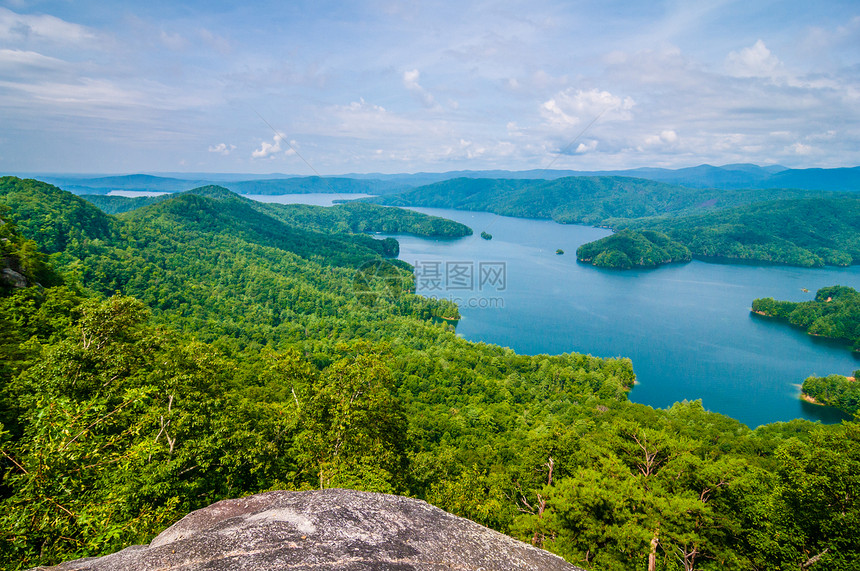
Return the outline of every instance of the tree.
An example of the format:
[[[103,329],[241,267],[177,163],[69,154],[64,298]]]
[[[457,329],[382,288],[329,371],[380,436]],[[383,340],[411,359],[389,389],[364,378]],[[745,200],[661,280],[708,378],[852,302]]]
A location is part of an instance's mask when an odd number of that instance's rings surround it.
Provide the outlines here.
[[[406,419],[399,402],[393,393],[393,382],[391,373],[379,354],[362,352],[368,348],[361,346],[357,354],[344,357],[324,370],[313,387],[309,402],[302,408],[302,424],[305,430],[299,435],[298,444],[307,471],[316,470],[316,482],[319,487],[348,487],[387,492],[403,490],[406,479]]]

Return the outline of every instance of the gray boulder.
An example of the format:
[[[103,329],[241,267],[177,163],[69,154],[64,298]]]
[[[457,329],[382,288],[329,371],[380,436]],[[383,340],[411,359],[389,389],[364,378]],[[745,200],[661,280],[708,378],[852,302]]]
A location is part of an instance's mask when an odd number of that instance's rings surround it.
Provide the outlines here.
[[[547,552],[446,512],[423,501],[398,496],[341,489],[301,492],[275,491],[239,499],[225,500],[191,513],[156,537],[148,546],[134,546],[108,556],[71,561],[49,569],[56,571],[255,570],[317,570],[334,569],[348,571],[371,570],[430,571],[453,570],[509,570],[574,571],[578,568]]]
[[[14,270],[8,267],[0,268],[0,285],[6,285],[13,288],[25,288],[29,285],[26,277]]]

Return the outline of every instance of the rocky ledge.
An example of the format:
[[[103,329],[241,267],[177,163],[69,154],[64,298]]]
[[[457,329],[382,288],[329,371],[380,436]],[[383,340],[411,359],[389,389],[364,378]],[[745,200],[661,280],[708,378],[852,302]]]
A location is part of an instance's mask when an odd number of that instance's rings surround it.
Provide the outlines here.
[[[301,492],[276,491],[220,502],[191,513],[156,537],[148,546],[134,546],[108,556],[70,561],[49,569],[56,571],[255,570],[315,570],[334,569],[348,571],[368,570],[429,571],[454,570],[508,570],[575,571],[579,569],[552,554],[436,508],[422,501],[398,496],[339,489]]]

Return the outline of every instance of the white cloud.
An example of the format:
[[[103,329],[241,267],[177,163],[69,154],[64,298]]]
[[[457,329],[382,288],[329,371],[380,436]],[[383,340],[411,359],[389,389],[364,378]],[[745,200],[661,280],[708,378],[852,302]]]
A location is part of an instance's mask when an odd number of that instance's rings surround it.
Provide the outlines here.
[[[230,154],[234,150],[236,149],[236,146],[231,144],[229,145],[225,143],[220,143],[217,145],[209,146],[208,151],[213,153],[217,153],[225,156]]]
[[[565,128],[589,122],[600,116],[606,119],[627,120],[632,118],[630,111],[635,104],[632,98],[616,96],[607,91],[602,91],[595,89],[586,91],[571,88],[558,93],[552,98],[542,104],[541,113],[545,120],[552,126]]]
[[[726,66],[730,74],[739,77],[753,77],[774,78],[783,74],[783,64],[777,57],[772,54],[760,38],[753,46],[744,48],[738,52],[733,51],[727,56]]]
[[[645,138],[645,144],[650,146],[661,145],[670,145],[676,143],[678,140],[678,134],[673,130],[664,130],[656,135],[650,135]]]
[[[270,143],[263,141],[260,148],[252,152],[252,158],[272,158],[282,151],[281,142],[285,139],[277,133],[273,138],[274,143]],[[288,147],[284,153],[285,156],[289,156],[295,154],[294,148],[298,146],[295,140],[289,142]]]
[[[418,82],[420,75],[419,70],[415,69],[403,72],[403,83],[407,90],[413,93],[422,103],[426,108],[436,108],[437,106],[435,99],[432,94],[426,91]]]
[[[598,140],[590,140],[587,142],[579,143],[576,148],[575,153],[580,154],[588,153],[596,150],[598,145]]]
[[[787,148],[787,152],[797,155],[807,155],[811,154],[814,150],[812,146],[805,144],[801,142],[797,142]]]
[[[92,41],[96,38],[96,34],[88,28],[77,24],[71,23],[50,15],[35,15],[19,14],[4,8],[0,8],[0,40],[19,42],[29,40],[48,41],[52,43],[80,44]]]
[[[62,60],[41,54],[37,52],[11,49],[0,49],[0,70],[4,70],[4,75],[8,75],[17,72],[21,72],[27,69],[39,70],[43,72],[47,70],[63,70],[68,64]]]

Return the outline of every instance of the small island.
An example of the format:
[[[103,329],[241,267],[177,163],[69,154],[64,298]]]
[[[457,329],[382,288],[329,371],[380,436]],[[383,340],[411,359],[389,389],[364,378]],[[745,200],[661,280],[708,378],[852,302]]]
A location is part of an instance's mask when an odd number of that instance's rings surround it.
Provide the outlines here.
[[[809,376],[803,383],[801,397],[808,402],[835,407],[849,415],[853,415],[860,411],[860,385],[857,381],[860,376],[860,370],[855,370],[852,377],[835,374],[824,377]]]
[[[492,240],[493,236],[487,232],[486,231],[482,231],[480,235],[482,239],[487,240]]]
[[[564,250],[560,248],[556,250],[556,255],[562,255],[564,254]]]
[[[778,301],[771,298],[760,298],[753,301],[751,311],[756,314],[781,320],[802,328],[812,335],[845,340],[851,343],[855,351],[860,351],[860,292],[850,287],[836,285],[819,289],[814,300],[803,302]]]
[[[591,264],[598,267],[617,269],[650,268],[674,262],[689,262],[692,258],[690,250],[682,244],[671,239],[666,235],[660,232],[649,230],[636,231],[630,230],[622,230],[614,234],[579,247],[577,251],[577,261]]]

